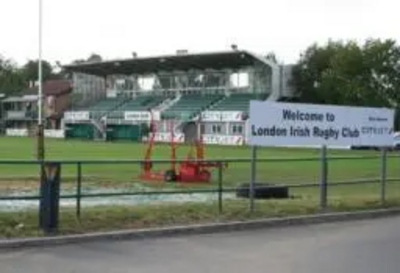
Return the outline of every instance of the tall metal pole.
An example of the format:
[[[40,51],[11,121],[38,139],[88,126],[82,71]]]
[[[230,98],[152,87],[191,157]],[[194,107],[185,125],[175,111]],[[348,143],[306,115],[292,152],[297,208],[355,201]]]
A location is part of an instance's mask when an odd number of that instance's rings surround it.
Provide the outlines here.
[[[39,0],[39,19],[38,52],[38,115],[37,138],[37,160],[44,160],[44,137],[43,114],[43,86],[42,57],[42,38],[43,16],[43,0]]]

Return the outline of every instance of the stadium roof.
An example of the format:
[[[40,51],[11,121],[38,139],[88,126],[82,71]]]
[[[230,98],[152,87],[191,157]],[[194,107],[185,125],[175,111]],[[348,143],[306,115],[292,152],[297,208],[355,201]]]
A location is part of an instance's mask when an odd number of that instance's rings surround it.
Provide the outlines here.
[[[226,68],[233,69],[237,69],[252,65],[260,61],[254,55],[246,51],[235,50],[231,51],[207,53],[193,54],[188,53],[184,54],[171,55],[152,57],[139,57],[128,59],[97,62],[77,64],[64,66],[65,69],[74,72],[78,72],[100,76],[116,74],[128,75],[133,74],[145,74],[163,71],[172,71],[176,70],[181,71],[187,71],[191,69],[198,69],[202,70],[209,69],[213,69],[220,70]]]

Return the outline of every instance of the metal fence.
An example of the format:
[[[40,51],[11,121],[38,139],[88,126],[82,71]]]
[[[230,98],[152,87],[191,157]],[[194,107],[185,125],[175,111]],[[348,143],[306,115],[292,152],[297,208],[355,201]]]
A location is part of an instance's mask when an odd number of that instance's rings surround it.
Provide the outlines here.
[[[62,207],[73,208],[77,219],[81,219],[83,210],[87,207],[104,205],[111,206],[116,204],[130,206],[158,203],[167,204],[180,202],[183,207],[186,202],[215,202],[217,213],[223,213],[226,200],[237,200],[236,194],[239,186],[246,182],[249,186],[250,198],[241,200],[248,200],[248,208],[252,213],[257,207],[256,192],[266,187],[287,186],[293,198],[307,196],[308,200],[314,200],[321,210],[328,209],[330,200],[335,197],[352,198],[356,196],[375,196],[383,205],[388,197],[400,197],[400,173],[400,156],[396,153],[390,153],[385,150],[379,153],[352,156],[334,155],[328,156],[326,149],[321,149],[319,155],[308,157],[257,158],[255,149],[252,158],[213,159],[212,162],[220,163],[214,171],[212,182],[208,184],[195,184],[179,185],[172,183],[145,183],[138,178],[144,160],[55,160],[47,161],[23,160],[0,160],[0,207],[3,211],[28,210],[36,210],[40,197],[39,184],[41,166],[49,162],[58,163],[62,166],[61,183],[61,200],[68,200]],[[154,168],[161,170],[168,169],[169,160],[153,160]],[[259,186],[259,183],[267,183],[269,186]],[[197,193],[203,197],[194,197]]]

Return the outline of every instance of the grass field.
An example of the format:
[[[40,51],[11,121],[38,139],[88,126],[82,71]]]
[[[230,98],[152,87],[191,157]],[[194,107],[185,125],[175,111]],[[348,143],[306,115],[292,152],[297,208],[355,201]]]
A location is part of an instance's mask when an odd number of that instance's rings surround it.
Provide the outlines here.
[[[277,162],[257,163],[257,180],[261,182],[270,182],[282,184],[305,183],[315,183],[319,181],[320,169],[320,163],[318,159],[320,151],[316,149],[282,148],[264,148],[259,150],[258,158],[283,158],[316,157],[316,161]],[[82,141],[46,139],[46,153],[48,159],[92,159],[96,160],[107,159],[142,159],[146,146],[142,144],[132,143],[110,143]],[[87,165],[83,166],[84,183],[95,183],[99,185],[118,184],[124,185],[127,183],[138,182],[139,166],[134,164],[109,164],[105,165]],[[337,160],[329,162],[329,182],[359,179],[367,179],[380,178],[380,158],[375,159],[359,159]],[[0,159],[34,159],[36,151],[36,140],[32,138],[20,138],[0,137]],[[11,181],[15,186],[18,182],[37,181],[38,168],[34,166],[24,165],[0,165],[0,181]],[[250,158],[251,150],[247,147],[236,147],[208,146],[206,150],[206,157],[210,159],[231,158]],[[249,181],[250,173],[250,163],[230,163],[228,167],[224,172],[224,185],[233,185]],[[367,155],[380,155],[377,151],[330,150],[327,156],[336,155],[346,156]],[[400,158],[389,158],[387,166],[387,177],[400,177]],[[169,159],[169,145],[156,145],[153,158],[160,159]],[[64,166],[62,170],[64,181],[76,182],[76,166]],[[187,154],[189,147],[181,146],[177,155],[182,158]],[[161,169],[167,169],[167,165],[155,167]]]
[[[145,145],[134,143],[111,143],[47,139],[46,144],[47,159],[87,159],[91,160],[112,159],[142,159],[145,151]],[[277,162],[259,163],[257,170],[258,177],[262,180],[267,180],[289,182],[309,182],[316,181],[319,175],[319,163],[317,159],[315,162]],[[339,160],[330,163],[329,178],[333,180],[343,180],[348,179],[378,177],[380,168],[380,159],[354,160]],[[84,174],[101,180],[124,181],[135,179],[139,171],[139,166],[133,164],[119,165],[109,164],[107,165],[94,165],[84,166]],[[36,140],[32,138],[15,138],[1,137],[0,142],[0,159],[34,159],[36,152]],[[280,158],[319,157],[319,149],[279,148],[265,148],[259,150],[258,158]],[[250,158],[251,153],[249,147],[236,147],[208,146],[206,150],[206,157],[210,159],[231,158]],[[225,173],[225,182],[229,183],[248,179],[250,172],[250,163],[231,163]],[[0,177],[28,177],[37,175],[37,168],[25,165],[2,165],[0,169]],[[341,155],[345,156],[364,155],[379,155],[374,151],[364,151],[330,150],[328,155]],[[153,158],[158,159],[169,159],[169,147],[165,145],[159,145],[154,149]],[[400,159],[388,159],[388,176],[394,176],[400,174],[399,165]],[[75,177],[75,166],[68,166],[62,170],[64,175],[70,177]],[[189,147],[181,146],[178,151],[178,156],[182,158],[186,155]],[[168,166],[161,166],[158,168],[163,169]]]
[[[62,208],[61,223],[63,233],[70,233],[121,228],[132,228],[218,221],[312,213],[318,211],[318,187],[290,190],[297,198],[289,200],[257,201],[257,210],[255,214],[248,214],[248,200],[225,200],[223,214],[218,214],[216,202],[199,203],[187,202],[183,205],[177,204],[160,205],[154,202],[133,206],[122,206],[85,207],[82,211],[81,222],[76,219],[74,208]],[[329,187],[329,205],[331,210],[349,210],[379,207],[379,194],[380,158],[373,159],[358,159],[336,160],[329,162],[329,182],[344,181],[359,179],[376,179],[376,183],[370,184]],[[279,184],[287,184],[318,183],[320,171],[319,149],[262,148],[258,154],[258,158],[284,158],[315,157],[316,161],[277,162],[257,163],[257,180],[261,182],[271,182]],[[112,159],[142,159],[145,149],[145,145],[132,143],[111,143],[47,139],[46,144],[47,159],[91,160]],[[144,185],[137,180],[140,169],[138,165],[130,164],[118,165],[109,164],[105,165],[83,165],[83,191],[94,187],[101,188],[118,187],[130,191],[137,191],[136,185]],[[8,189],[21,190],[38,189],[38,167],[26,165],[0,165],[0,196],[7,195]],[[28,236],[37,234],[37,209],[18,212],[0,212],[0,237]],[[0,137],[0,160],[35,159],[36,143],[35,138],[18,138]],[[250,163],[230,163],[223,175],[224,186],[233,186],[250,180]],[[235,147],[207,146],[206,157],[210,159],[235,158],[250,158],[251,150],[247,147]],[[76,166],[62,166],[63,189],[76,186]],[[388,206],[398,206],[400,198],[400,182],[387,184]],[[379,156],[377,151],[369,151],[330,150],[327,156]],[[388,158],[387,167],[387,178],[400,178],[400,158]],[[154,159],[168,159],[168,145],[157,145],[154,151]],[[187,154],[188,147],[181,146],[178,154],[181,158]],[[216,187],[216,177],[209,187]],[[156,186],[166,187],[165,183]],[[167,169],[164,164],[160,169]]]

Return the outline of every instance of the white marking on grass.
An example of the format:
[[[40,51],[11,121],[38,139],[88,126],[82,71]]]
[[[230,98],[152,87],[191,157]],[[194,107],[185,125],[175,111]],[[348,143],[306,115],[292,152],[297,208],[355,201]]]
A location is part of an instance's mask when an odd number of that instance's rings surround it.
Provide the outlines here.
[[[120,196],[104,197],[89,197],[80,199],[82,207],[88,207],[110,205],[120,206],[121,205],[148,205],[173,203],[196,202],[210,202],[218,200],[218,193],[196,193],[174,194],[161,193],[159,194],[149,194]],[[39,200],[11,200],[13,201],[0,200],[0,211],[6,212],[7,211],[19,211],[31,209],[37,209],[39,206]],[[126,190],[114,188],[114,189],[106,188],[108,189],[94,188],[86,188],[81,192],[83,194],[116,193],[127,192]],[[38,195],[38,191],[28,191],[22,191],[12,193],[8,192],[7,196],[13,197]],[[75,207],[77,202],[75,198],[70,198],[68,199],[61,199],[60,204],[61,207]],[[76,194],[75,189],[63,190],[63,195],[72,195]],[[234,194],[223,194],[223,199],[231,199],[235,198]],[[150,189],[142,190],[144,192]]]

